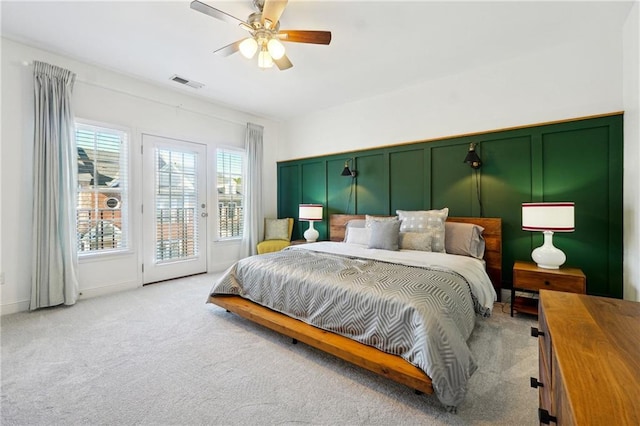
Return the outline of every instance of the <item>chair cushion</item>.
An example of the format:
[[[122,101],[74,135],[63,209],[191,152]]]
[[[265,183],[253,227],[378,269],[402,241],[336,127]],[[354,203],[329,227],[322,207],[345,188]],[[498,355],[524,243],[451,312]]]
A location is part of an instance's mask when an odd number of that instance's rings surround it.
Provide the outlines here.
[[[267,253],[279,251],[290,245],[290,241],[280,240],[266,240],[257,244],[257,250],[258,254],[262,254]]]

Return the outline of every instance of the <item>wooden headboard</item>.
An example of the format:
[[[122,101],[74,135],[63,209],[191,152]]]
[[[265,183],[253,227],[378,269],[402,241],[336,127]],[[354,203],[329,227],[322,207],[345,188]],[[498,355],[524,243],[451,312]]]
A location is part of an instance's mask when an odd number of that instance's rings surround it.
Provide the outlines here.
[[[498,296],[498,300],[501,300],[500,290],[502,285],[502,233],[501,218],[467,217],[448,217],[447,221],[454,222],[471,223],[484,227],[483,236],[485,243],[485,250],[484,259],[486,263],[486,269]],[[330,214],[330,241],[343,241],[345,234],[347,222],[354,219],[365,219],[365,215]]]

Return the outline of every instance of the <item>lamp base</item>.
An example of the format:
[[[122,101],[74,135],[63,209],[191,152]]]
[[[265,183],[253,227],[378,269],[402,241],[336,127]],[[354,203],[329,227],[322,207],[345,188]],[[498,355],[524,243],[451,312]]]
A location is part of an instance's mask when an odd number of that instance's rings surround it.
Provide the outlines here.
[[[560,266],[566,262],[566,255],[559,249],[553,245],[553,231],[543,231],[544,239],[543,245],[533,250],[531,255],[533,260],[536,262],[539,268],[550,269],[559,269]]]
[[[305,231],[303,235],[307,242],[316,242],[319,237],[319,232],[314,228],[313,221],[309,221],[309,228]]]

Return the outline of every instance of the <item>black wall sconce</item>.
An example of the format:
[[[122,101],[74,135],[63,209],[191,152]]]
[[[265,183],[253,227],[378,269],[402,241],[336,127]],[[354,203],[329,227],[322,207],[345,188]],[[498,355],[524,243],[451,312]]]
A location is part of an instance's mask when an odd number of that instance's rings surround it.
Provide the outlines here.
[[[481,193],[479,170],[482,164],[481,160],[475,150],[477,144],[472,142],[470,144],[468,152],[463,162],[469,164],[474,171],[475,176],[476,190],[477,197],[480,213],[480,217],[484,216]]]
[[[345,165],[343,170],[341,174],[341,176],[345,176],[356,177],[357,173],[357,171],[355,170],[351,170],[349,167],[349,163],[350,161],[353,162],[353,159],[349,159],[345,161]]]
[[[351,177],[352,179],[349,185],[349,193],[346,210],[344,211],[348,214],[350,213],[350,209],[351,201],[354,195],[354,188],[356,180],[357,170],[349,168],[349,162],[352,162],[352,166],[355,162],[352,157],[351,159],[346,159],[343,171],[342,171],[340,176]],[[354,208],[355,211],[355,205]]]
[[[476,154],[475,148],[477,144],[472,142],[470,144],[468,152],[465,158],[464,162],[469,164],[473,169],[478,169],[480,168],[482,163],[480,158],[477,153]]]

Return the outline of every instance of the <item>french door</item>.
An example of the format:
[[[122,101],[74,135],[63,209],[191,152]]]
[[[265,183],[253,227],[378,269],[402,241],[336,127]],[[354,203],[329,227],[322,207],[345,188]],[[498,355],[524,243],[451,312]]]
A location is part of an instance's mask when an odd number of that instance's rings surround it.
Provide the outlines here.
[[[143,204],[142,211],[143,233],[143,284],[206,272],[206,227],[207,223],[206,184],[206,145],[151,135],[142,134],[143,154]]]

